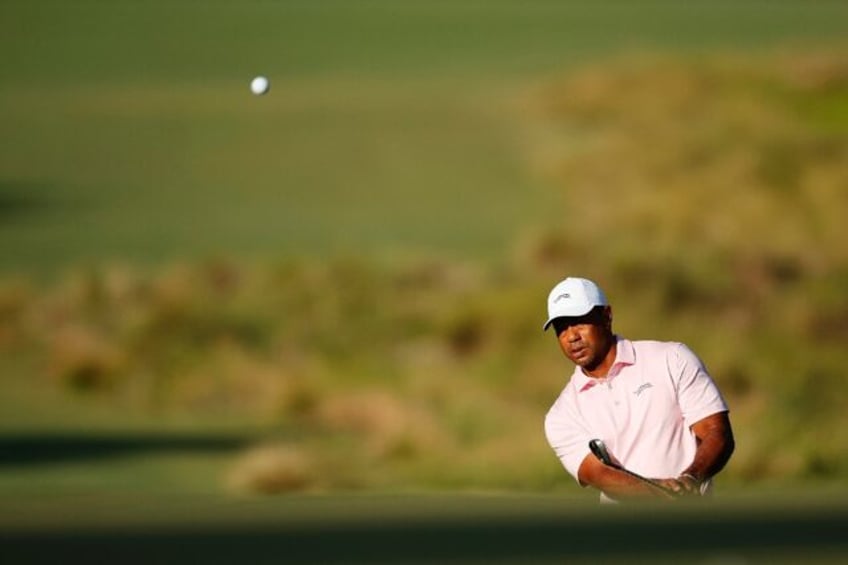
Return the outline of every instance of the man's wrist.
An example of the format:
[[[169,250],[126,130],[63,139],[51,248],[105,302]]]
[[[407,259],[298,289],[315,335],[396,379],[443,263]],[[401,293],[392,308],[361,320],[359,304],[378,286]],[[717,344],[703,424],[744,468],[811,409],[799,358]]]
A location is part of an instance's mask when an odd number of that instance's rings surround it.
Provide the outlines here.
[[[699,492],[704,480],[699,477],[693,473],[688,471],[683,473],[678,477],[678,481],[683,482],[689,491]]]

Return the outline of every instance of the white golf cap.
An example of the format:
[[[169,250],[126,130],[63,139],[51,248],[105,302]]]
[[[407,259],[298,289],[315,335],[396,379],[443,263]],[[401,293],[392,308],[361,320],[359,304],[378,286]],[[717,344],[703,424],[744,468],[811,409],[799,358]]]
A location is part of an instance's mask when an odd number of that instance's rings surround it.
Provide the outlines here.
[[[596,306],[604,306],[608,304],[606,297],[596,283],[587,279],[575,277],[569,277],[557,284],[550,292],[547,303],[548,311],[548,318],[542,329],[546,331],[554,319],[561,317],[578,317],[587,314]]]

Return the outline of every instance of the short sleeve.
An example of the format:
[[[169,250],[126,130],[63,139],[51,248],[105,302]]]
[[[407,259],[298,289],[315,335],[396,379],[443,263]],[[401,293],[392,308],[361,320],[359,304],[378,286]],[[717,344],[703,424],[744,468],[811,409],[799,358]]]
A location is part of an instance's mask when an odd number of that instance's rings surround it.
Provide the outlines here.
[[[686,345],[677,343],[669,355],[669,363],[672,375],[676,375],[676,382],[678,398],[683,418],[686,426],[690,427],[701,419],[717,413],[729,411],[726,403],[712,378],[701,361]]]
[[[584,421],[576,407],[574,400],[570,396],[567,388],[560,396],[549,411],[545,419],[545,431],[548,442],[567,471],[581,484],[578,477],[579,468],[585,458],[590,452],[588,445],[592,438]]]

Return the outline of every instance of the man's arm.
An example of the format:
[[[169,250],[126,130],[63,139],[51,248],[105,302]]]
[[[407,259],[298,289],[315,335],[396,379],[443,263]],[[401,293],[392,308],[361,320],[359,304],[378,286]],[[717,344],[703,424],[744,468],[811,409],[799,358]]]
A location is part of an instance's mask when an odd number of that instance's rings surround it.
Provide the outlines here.
[[[707,417],[695,423],[691,428],[696,437],[697,447],[693,460],[680,477],[673,479],[661,478],[653,480],[680,495],[692,494],[699,495],[701,484],[719,472],[726,464],[733,452],[735,444],[729,419],[727,412],[721,412]],[[668,498],[667,494],[627,474],[605,465],[591,453],[584,460],[580,466],[578,477],[581,483],[595,487],[614,499],[629,498]]]
[[[588,454],[579,467],[578,478],[581,484],[592,486],[600,490],[612,499],[618,500],[627,498],[631,499],[638,498],[674,498],[666,492],[619,470],[604,464],[594,454]],[[666,481],[655,480],[664,486],[669,487]]]
[[[715,475],[722,470],[730,458],[735,448],[735,443],[729,418],[728,412],[721,412],[702,419],[692,425],[691,429],[696,437],[697,449],[692,462],[677,480],[684,493],[699,494],[700,485],[705,481]]]

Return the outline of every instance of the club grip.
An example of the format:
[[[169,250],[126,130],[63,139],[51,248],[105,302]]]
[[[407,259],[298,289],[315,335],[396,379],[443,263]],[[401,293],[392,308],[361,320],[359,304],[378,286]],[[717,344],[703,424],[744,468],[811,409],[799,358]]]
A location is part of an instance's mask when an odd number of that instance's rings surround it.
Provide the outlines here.
[[[599,439],[594,439],[589,442],[589,447],[592,453],[607,466],[612,466],[613,464],[612,460],[609,454],[603,441]]]

